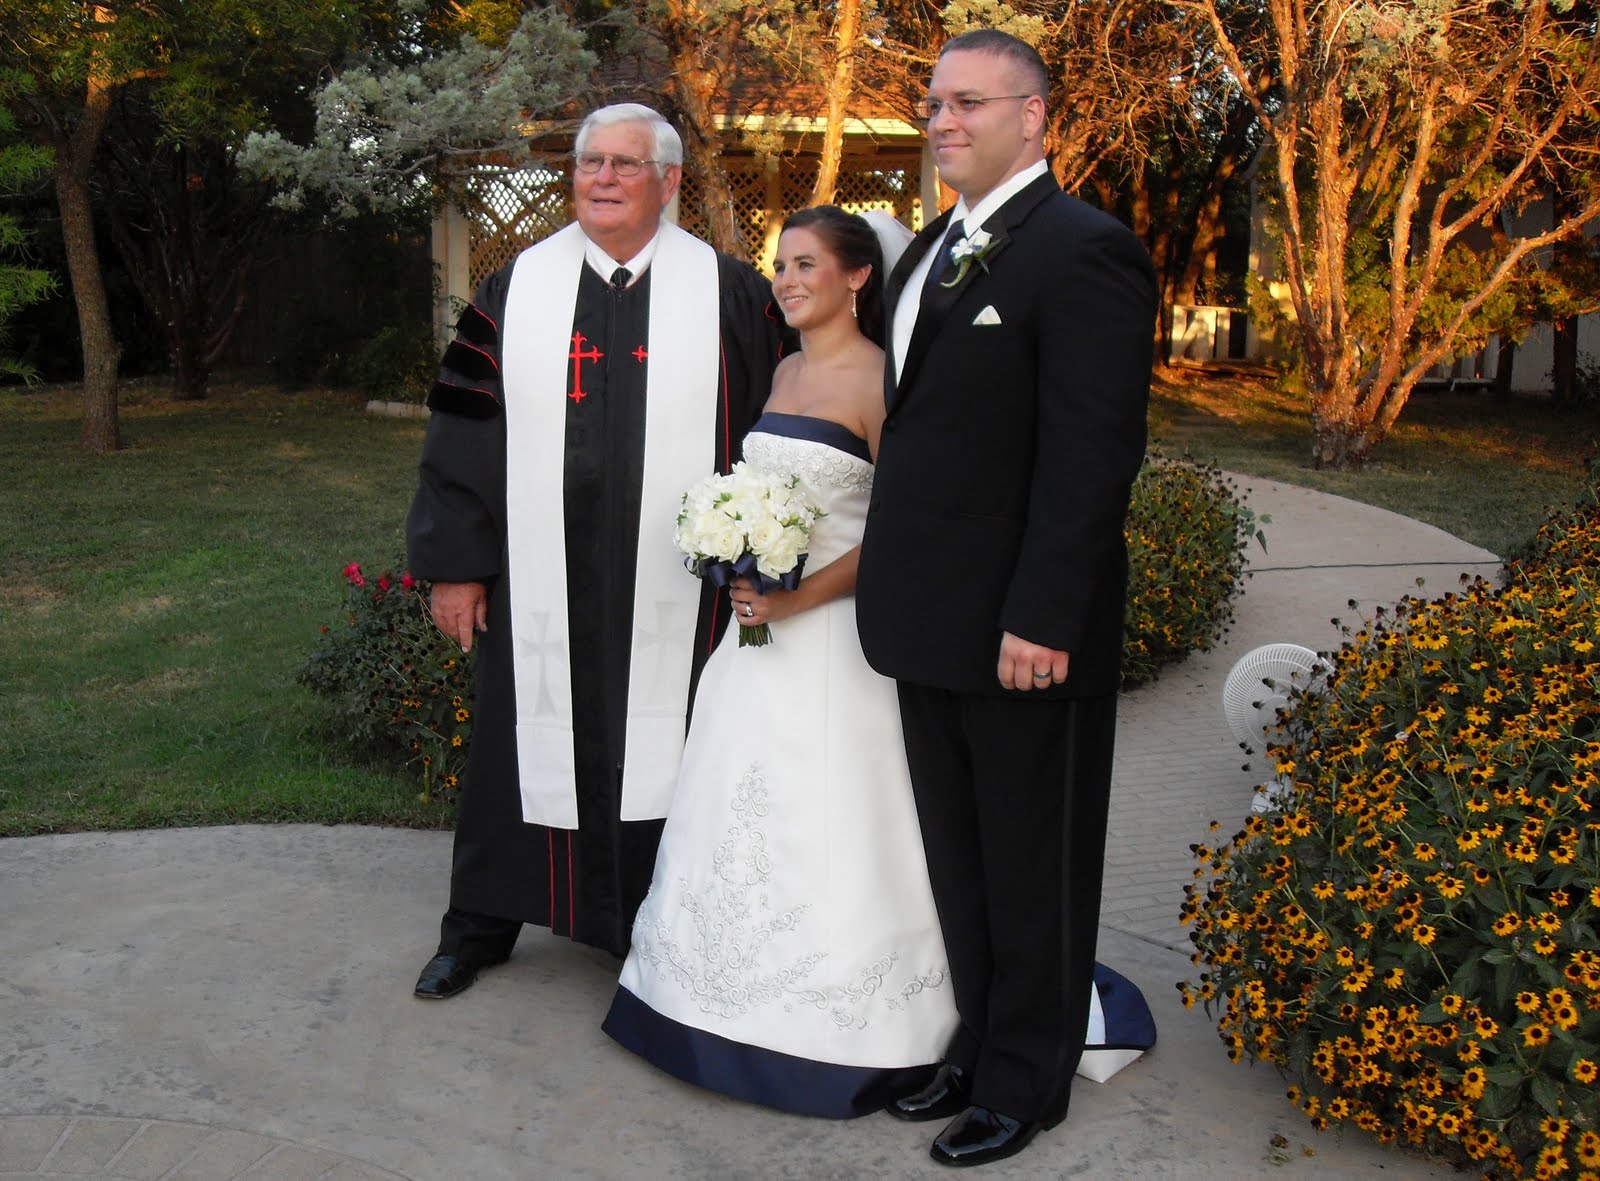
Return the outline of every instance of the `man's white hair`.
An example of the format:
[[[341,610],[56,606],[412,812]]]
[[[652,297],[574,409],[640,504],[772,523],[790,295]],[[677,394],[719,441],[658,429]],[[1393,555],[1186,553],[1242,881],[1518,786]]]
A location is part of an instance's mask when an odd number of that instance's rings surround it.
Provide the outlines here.
[[[590,135],[597,128],[626,123],[643,123],[649,126],[654,140],[653,156],[658,174],[663,175],[666,167],[674,165],[682,166],[683,150],[681,137],[674,127],[660,114],[651,108],[637,103],[619,103],[596,109],[585,118],[578,131],[575,144],[575,152],[585,152]]]

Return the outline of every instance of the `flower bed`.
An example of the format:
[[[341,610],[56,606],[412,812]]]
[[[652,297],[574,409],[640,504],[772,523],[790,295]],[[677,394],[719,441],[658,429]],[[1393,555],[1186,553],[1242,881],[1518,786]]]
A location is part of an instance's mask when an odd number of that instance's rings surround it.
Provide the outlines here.
[[[1124,632],[1124,685],[1131,687],[1153,680],[1160,669],[1196,651],[1207,651],[1224,635],[1233,618],[1233,600],[1242,588],[1246,548],[1252,538],[1262,541],[1257,517],[1239,501],[1233,484],[1216,467],[1154,456],[1148,457],[1135,483],[1125,530],[1131,567]]]
[[[1527,560],[1508,567],[1504,590],[1479,580],[1433,602],[1407,599],[1357,632],[1333,658],[1324,684],[1296,697],[1269,756],[1291,788],[1274,816],[1253,816],[1231,841],[1195,847],[1201,864],[1183,907],[1202,974],[1180,986],[1186,1004],[1201,1002],[1214,1016],[1231,1058],[1274,1062],[1293,1078],[1290,1094],[1317,1128],[1348,1121],[1377,1136],[1471,1159],[1492,1175],[1600,1179],[1600,1114],[1594,1085],[1600,1074],[1600,810],[1600,667],[1595,648],[1600,618],[1600,515],[1590,508],[1550,519]]]
[[[431,624],[426,585],[405,572],[397,579],[388,571],[369,583],[359,564],[352,562],[342,572],[348,586],[343,617],[321,628],[321,640],[296,676],[300,683],[335,703],[328,729],[330,739],[357,752],[414,767],[423,782],[422,799],[427,803],[436,787],[448,798],[463,780],[471,722],[471,660]]]

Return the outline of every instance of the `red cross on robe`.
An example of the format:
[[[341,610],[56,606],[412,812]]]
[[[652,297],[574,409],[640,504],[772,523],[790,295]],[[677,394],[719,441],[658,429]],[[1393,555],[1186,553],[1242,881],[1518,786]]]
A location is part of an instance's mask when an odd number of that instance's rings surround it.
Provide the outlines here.
[[[573,402],[581,402],[588,394],[582,387],[582,365],[585,360],[597,362],[606,355],[591,344],[587,352],[582,348],[586,340],[581,331],[574,331],[572,338],[572,349],[567,356],[573,361],[572,372],[572,388],[568,395]]]

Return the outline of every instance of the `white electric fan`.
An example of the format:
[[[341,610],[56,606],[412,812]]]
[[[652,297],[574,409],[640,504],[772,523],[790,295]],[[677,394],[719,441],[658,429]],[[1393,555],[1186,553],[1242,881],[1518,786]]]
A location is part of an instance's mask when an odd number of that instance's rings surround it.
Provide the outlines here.
[[[1311,688],[1322,670],[1317,652],[1303,646],[1289,643],[1275,643],[1258,647],[1245,654],[1230,670],[1222,690],[1224,715],[1232,732],[1243,747],[1254,753],[1261,753],[1277,720],[1278,711],[1288,705],[1293,691]],[[1259,786],[1252,804],[1252,812],[1270,811],[1289,786],[1280,776]]]

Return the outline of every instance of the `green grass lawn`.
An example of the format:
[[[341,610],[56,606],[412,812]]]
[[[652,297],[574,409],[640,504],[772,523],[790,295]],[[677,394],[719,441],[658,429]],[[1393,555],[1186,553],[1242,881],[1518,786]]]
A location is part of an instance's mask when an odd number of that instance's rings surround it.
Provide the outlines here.
[[[127,451],[95,457],[80,451],[75,388],[0,392],[0,456],[6,480],[0,531],[0,835],[245,821],[305,821],[448,825],[448,810],[416,802],[417,782],[397,772],[355,765],[319,734],[325,705],[293,682],[294,673],[345,599],[341,568],[356,559],[371,572],[398,558],[422,432],[420,423],[366,416],[356,396],[332,391],[295,392],[223,383],[207,403],[173,403],[162,386],[126,387],[122,404]],[[1170,455],[1187,451],[1243,474],[1317,487],[1424,519],[1499,553],[1529,537],[1549,505],[1577,497],[1597,434],[1596,419],[1520,401],[1503,408],[1484,395],[1419,395],[1368,471],[1354,475],[1311,471],[1305,411],[1261,381],[1175,373],[1158,379],[1151,435]]]
[[[1529,539],[1552,507],[1573,503],[1585,490],[1588,460],[1600,453],[1600,408],[1554,409],[1544,399],[1518,397],[1502,405],[1486,392],[1418,392],[1411,397],[1389,438],[1378,447],[1365,470],[1355,473],[1314,470],[1310,465],[1311,446],[1308,404],[1277,390],[1270,379],[1205,375],[1175,368],[1157,374],[1150,420],[1152,444],[1171,454],[1189,453],[1245,475],[1310,487],[1386,508],[1427,522],[1502,556]]]
[[[352,766],[318,736],[324,704],[292,682],[296,669],[344,598],[341,568],[352,559],[379,566],[399,555],[422,429],[418,423],[367,417],[354,396],[223,386],[204,404],[167,402],[163,391],[127,390],[121,415],[129,449],[107,457],[80,451],[75,389],[0,393],[0,455],[8,485],[0,527],[0,773],[0,834],[249,821],[448,823],[449,815],[417,804],[413,782],[381,769]]]

